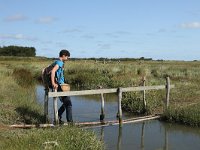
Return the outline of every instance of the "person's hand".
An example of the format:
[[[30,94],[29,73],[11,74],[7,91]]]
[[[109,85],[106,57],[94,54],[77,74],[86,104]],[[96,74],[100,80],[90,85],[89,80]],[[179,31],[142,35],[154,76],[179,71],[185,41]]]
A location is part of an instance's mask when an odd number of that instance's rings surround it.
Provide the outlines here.
[[[54,83],[53,86],[53,88],[57,90],[58,86],[59,85]]]

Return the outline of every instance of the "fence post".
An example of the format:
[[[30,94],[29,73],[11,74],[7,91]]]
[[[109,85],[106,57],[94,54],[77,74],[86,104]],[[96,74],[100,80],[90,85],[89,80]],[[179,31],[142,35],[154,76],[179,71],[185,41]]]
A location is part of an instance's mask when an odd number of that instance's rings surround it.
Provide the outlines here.
[[[166,110],[169,106],[169,102],[170,88],[170,78],[168,77],[166,77]]]
[[[57,97],[54,97],[53,100],[54,104],[53,102],[54,106],[54,119],[56,120],[54,120],[56,125],[58,125],[59,121],[58,123],[58,114],[57,101]],[[55,92],[57,92],[56,88],[54,91]]]
[[[44,102],[44,111],[45,121],[48,122],[48,99],[49,101],[48,95],[49,89],[45,88],[44,91],[45,89]]]
[[[119,87],[118,90],[118,109],[119,121],[119,125],[122,126],[122,110],[121,106],[122,94],[122,88]]]
[[[146,111],[146,104],[147,106],[146,101],[146,96],[145,95],[146,91],[144,89],[143,92],[143,101],[144,111]],[[145,88],[146,77],[144,75],[143,80],[143,85]]]
[[[104,110],[104,96],[102,92],[101,95],[101,108],[100,121],[103,122],[104,120],[105,115]]]

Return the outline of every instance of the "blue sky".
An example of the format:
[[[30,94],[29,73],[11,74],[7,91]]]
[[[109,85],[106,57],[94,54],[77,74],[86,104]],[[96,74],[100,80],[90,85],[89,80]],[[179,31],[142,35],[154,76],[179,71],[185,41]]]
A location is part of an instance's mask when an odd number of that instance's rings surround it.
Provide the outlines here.
[[[105,57],[109,58],[130,57],[136,58],[143,57],[156,59],[177,60],[200,60],[200,0],[57,0],[36,0],[32,1],[24,0],[0,0],[0,46],[16,45],[23,46],[31,46],[36,48],[36,52],[38,56],[57,57],[60,49],[68,49],[71,53],[71,57]]]

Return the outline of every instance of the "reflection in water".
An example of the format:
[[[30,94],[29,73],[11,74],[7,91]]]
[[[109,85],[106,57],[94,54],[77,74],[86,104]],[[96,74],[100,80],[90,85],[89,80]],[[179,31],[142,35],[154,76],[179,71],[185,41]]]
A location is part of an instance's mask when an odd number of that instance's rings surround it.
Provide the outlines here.
[[[187,150],[200,149],[200,132],[199,128],[193,128],[185,126],[177,125],[173,124],[163,123],[157,120],[148,121],[139,123],[124,124],[122,127],[116,126],[112,126],[96,128],[91,129],[96,132],[100,140],[104,141],[107,149],[112,150],[125,150],[134,149],[149,150],[162,149],[166,150],[175,149]],[[91,97],[83,96],[85,97],[71,97],[73,106],[73,114],[74,120],[79,122],[90,121],[99,121],[99,116],[101,112],[101,106],[100,95]],[[116,95],[105,95],[105,120],[112,120],[116,119],[117,107]],[[37,96],[37,100],[43,107],[44,101],[44,88],[41,86],[37,86],[36,91]],[[49,101],[49,116],[53,118],[53,102],[51,98]],[[123,119],[130,117],[124,113],[123,113]],[[59,101],[58,108],[61,104]]]
[[[145,127],[145,122],[143,122],[142,125],[141,139],[141,150],[144,150],[144,141]]]
[[[165,129],[165,139],[164,150],[168,150],[168,134],[166,128]]]
[[[147,150],[164,149],[162,150],[177,149],[185,150],[192,149],[200,149],[200,134],[194,134],[190,132],[192,132],[200,129],[196,129],[187,127],[187,132],[184,131],[184,134],[179,134],[180,132],[183,133],[184,127],[178,124],[179,128],[179,129],[175,131],[165,127],[170,124],[164,123],[162,123],[156,120],[152,121],[149,121],[140,123],[128,124],[124,124],[122,127],[118,126],[103,127],[91,129],[96,132],[99,136],[99,139],[105,142],[106,148],[106,149],[113,150],[123,150],[136,149]],[[187,139],[192,138],[192,141]],[[172,125],[171,128],[173,128]],[[99,130],[100,132],[97,131]]]
[[[122,140],[122,127],[120,126],[118,126],[118,138],[117,149],[120,150],[121,150]]]

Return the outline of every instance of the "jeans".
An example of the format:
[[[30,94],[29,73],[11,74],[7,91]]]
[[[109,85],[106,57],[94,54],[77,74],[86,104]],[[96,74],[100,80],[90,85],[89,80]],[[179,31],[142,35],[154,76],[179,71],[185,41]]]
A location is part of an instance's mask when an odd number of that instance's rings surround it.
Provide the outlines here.
[[[73,122],[72,115],[72,105],[71,100],[69,96],[62,96],[64,97],[60,97],[60,102],[61,100],[62,104],[58,111],[59,121],[61,121],[62,115],[65,110],[66,110],[66,118],[68,122]],[[62,92],[61,86],[59,84],[58,87],[57,91],[59,92]]]

